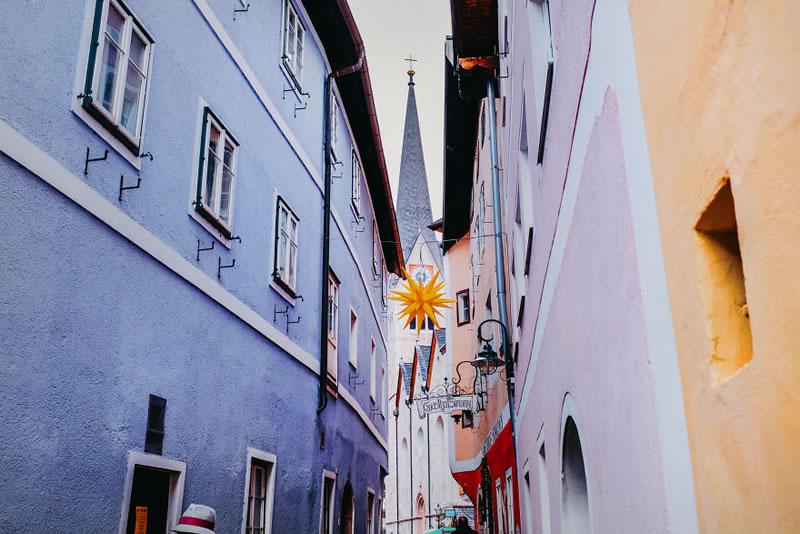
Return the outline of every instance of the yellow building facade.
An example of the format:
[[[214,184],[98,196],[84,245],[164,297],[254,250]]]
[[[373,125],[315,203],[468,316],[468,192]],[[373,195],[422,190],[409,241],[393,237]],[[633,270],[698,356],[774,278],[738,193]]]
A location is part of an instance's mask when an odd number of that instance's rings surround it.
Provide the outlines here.
[[[800,215],[800,73],[797,68],[800,51],[800,5],[796,0],[745,1],[633,0],[629,2],[644,119],[658,208],[659,222],[686,409],[700,532],[800,532],[800,387],[800,277]]]

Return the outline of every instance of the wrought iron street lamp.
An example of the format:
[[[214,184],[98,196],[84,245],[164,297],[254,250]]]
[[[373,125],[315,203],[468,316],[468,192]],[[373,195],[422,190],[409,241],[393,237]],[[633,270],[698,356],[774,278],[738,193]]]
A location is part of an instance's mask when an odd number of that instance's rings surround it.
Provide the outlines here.
[[[477,333],[479,341],[485,342],[483,349],[472,361],[472,365],[486,375],[491,375],[500,367],[505,365],[507,367],[508,362],[502,358],[499,357],[492,347],[490,342],[495,337],[491,334],[489,338],[483,337],[481,332],[484,325],[488,323],[496,323],[501,326],[503,352],[507,355],[508,349],[508,335],[506,327],[501,321],[494,319],[487,319],[479,324]]]

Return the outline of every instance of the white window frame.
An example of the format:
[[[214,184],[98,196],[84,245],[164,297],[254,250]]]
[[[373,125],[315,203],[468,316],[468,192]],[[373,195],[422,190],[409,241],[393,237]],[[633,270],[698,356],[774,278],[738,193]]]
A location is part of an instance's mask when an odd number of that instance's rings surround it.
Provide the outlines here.
[[[376,497],[375,492],[372,488],[368,487],[367,490],[367,508],[365,517],[366,533],[369,534],[375,534],[375,511]],[[370,507],[370,497],[372,498],[372,502]]]
[[[263,522],[264,528],[264,534],[271,534],[272,530],[273,508],[274,502],[277,459],[274,454],[249,447],[247,448],[246,466],[242,523],[241,534],[249,534],[251,528],[248,524],[251,488],[252,481],[251,476],[253,469],[253,460],[270,465],[269,473],[265,473],[265,497]]]
[[[386,308],[388,304],[388,299],[390,287],[389,273],[384,259],[382,257],[381,264],[381,271],[382,289],[381,294],[382,304],[383,308]]]
[[[479,209],[477,229],[479,238],[478,241],[480,255],[483,255],[485,248],[484,226],[486,222],[485,219],[486,215],[485,210],[486,205],[485,200],[485,182],[482,181],[481,184],[479,196]]]
[[[305,38],[307,31],[298,11],[290,0],[285,0],[284,5],[284,15],[282,21],[282,51],[281,64],[287,74],[297,89],[301,89],[303,81],[303,73],[305,46]],[[294,30],[293,54],[289,55],[288,45],[289,43],[289,25],[290,15],[294,16],[295,23]],[[300,54],[297,54],[298,43],[300,46]],[[298,27],[302,30],[302,35],[297,31]]]
[[[541,523],[541,534],[551,534],[550,499],[550,495],[547,468],[546,449],[544,432],[542,427],[536,444],[537,468],[537,478],[539,490],[539,515]]]
[[[349,350],[349,362],[353,368],[358,369],[358,364],[357,360],[358,354],[358,316],[352,307],[350,310],[350,327]]]
[[[506,508],[508,528],[511,533],[515,532],[515,517],[514,498],[515,492],[513,480],[513,472],[512,468],[508,468],[505,473],[505,492],[504,496],[506,503]]]
[[[534,71],[533,75],[536,86],[534,93],[536,99],[537,127],[537,164],[541,164],[543,159],[544,140],[546,136],[547,118],[549,111],[549,102],[554,69],[556,52],[553,37],[551,16],[549,0],[527,0],[528,15],[532,49],[531,54]]]
[[[273,280],[277,283],[294,298],[297,282],[297,274],[299,250],[299,218],[284,199],[278,194],[276,202],[276,210],[274,243]],[[284,214],[286,215],[287,226],[285,230],[281,227],[281,219]],[[294,246],[294,264],[289,261]],[[292,225],[296,226],[293,237],[291,231]],[[283,250],[280,251],[283,237]],[[283,258],[283,263],[279,262],[280,258]]]
[[[466,288],[456,293],[457,307],[457,326],[462,326],[471,322],[470,309],[470,288]],[[463,313],[462,304],[466,303],[466,317],[462,317],[462,311]]]
[[[506,524],[504,520],[505,508],[503,501],[502,478],[498,477],[495,483],[495,499],[496,523],[497,534],[508,534],[506,528]]]
[[[320,503],[320,521],[319,530],[320,534],[333,534],[336,528],[335,519],[335,507],[336,485],[337,478],[336,473],[327,470],[323,470],[322,477],[321,491],[323,494]],[[329,528],[327,533],[322,530],[324,525],[323,518],[325,497],[324,493],[325,489],[325,482],[326,478],[334,481],[331,487],[331,494],[329,497],[330,508],[329,513]]]
[[[331,91],[329,107],[330,113],[329,112],[330,130],[330,152],[331,164],[339,163],[338,154],[338,138],[339,116],[339,103],[332,89]]]
[[[388,377],[386,373],[386,368],[384,362],[381,365],[381,377],[382,375],[381,384],[381,401],[380,405],[381,409],[381,416],[385,419],[387,410],[388,400]]]
[[[376,361],[376,344],[374,338],[371,338],[370,363],[370,398],[374,405],[376,397],[376,372],[377,368]]]
[[[237,181],[237,166],[239,155],[239,143],[208,105],[203,110],[203,117],[201,121],[201,139],[197,173],[195,182],[196,190],[194,205],[196,211],[229,240],[231,239],[234,218],[235,196]],[[218,164],[215,171],[214,180],[214,205],[210,206],[204,197],[206,186],[210,138],[212,126],[220,132],[218,144]],[[223,173],[226,166],[230,172],[232,177],[229,198],[229,210],[227,223],[221,219],[219,213],[221,204]],[[227,143],[233,146],[231,167],[224,165],[224,153]]]
[[[351,171],[351,206],[356,216],[360,216],[361,194],[361,184],[362,172],[360,163],[356,151],[352,149],[351,154],[351,162],[352,166]]]
[[[373,274],[376,278],[382,275],[381,269],[381,247],[380,236],[377,224],[374,220],[373,223],[373,251],[372,264]]]
[[[140,155],[144,141],[144,136],[155,49],[155,43],[149,32],[132,10],[119,0],[86,0],[83,33],[73,89],[75,94],[84,96],[71,99],[73,112],[123,157],[137,169],[141,169],[141,160]],[[142,64],[144,81],[139,98],[136,123],[137,132],[132,135],[117,122],[101,104],[95,104],[94,93],[99,91],[98,85],[105,43],[104,34],[107,22],[108,9],[112,2],[125,18],[124,30],[129,51],[131,34],[134,30],[145,44],[146,61]],[[120,78],[127,76],[127,64],[128,58],[127,54],[118,58],[119,65],[125,65],[124,72],[119,74]],[[102,10],[97,26],[97,37],[95,38],[95,19],[99,6]],[[116,85],[116,92],[124,91],[125,84],[124,80]],[[135,68],[141,72],[141,67],[136,64]],[[115,108],[121,110],[121,105]]]
[[[127,472],[119,528],[119,534],[125,534],[127,530],[128,514],[132,494],[134,473],[136,466],[158,469],[170,472],[170,486],[167,519],[167,530],[170,531],[178,522],[183,510],[183,502],[186,467],[185,463],[177,460],[169,459],[159,455],[149,454],[131,450],[128,454]]]
[[[331,270],[328,274],[328,307],[327,311],[328,315],[327,336],[328,345],[327,370],[331,385],[335,386],[338,382],[338,329],[339,307],[339,293],[340,283]]]

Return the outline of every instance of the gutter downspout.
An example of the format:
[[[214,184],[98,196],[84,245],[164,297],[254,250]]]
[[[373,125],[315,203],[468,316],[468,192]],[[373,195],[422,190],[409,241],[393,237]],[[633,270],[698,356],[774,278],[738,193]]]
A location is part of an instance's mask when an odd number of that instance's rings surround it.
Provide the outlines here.
[[[490,78],[487,82],[487,97],[490,143],[493,215],[495,255],[495,266],[497,285],[497,295],[500,320],[508,333],[508,314],[506,298],[506,288],[504,254],[502,236],[501,201],[499,175],[496,110],[494,80]],[[511,429],[514,458],[514,470],[518,469],[517,439],[516,428],[514,386],[514,368],[509,337],[504,334],[504,357],[507,381],[506,381],[509,406],[509,421]]]
[[[399,443],[398,438],[399,434],[398,433],[399,428],[398,423],[399,410],[395,409],[395,439],[396,443],[395,450],[395,460],[396,468],[395,472],[396,486],[396,523],[400,524],[399,523],[399,456],[399,451],[398,447]],[[399,529],[394,532],[398,533]]]
[[[329,297],[328,284],[329,270],[331,205],[330,201],[331,179],[331,136],[330,105],[332,90],[331,86],[334,79],[359,71],[363,66],[365,53],[363,43],[357,42],[359,58],[356,63],[328,74],[325,81],[324,122],[324,173],[325,177],[324,190],[323,219],[322,268],[321,278],[322,284],[320,339],[320,359],[319,390],[317,414],[321,413],[327,405],[327,370],[328,360],[327,356],[328,346],[327,336],[328,324],[328,301]]]
[[[429,414],[426,415],[427,437],[427,483],[428,495],[427,499],[428,509],[428,529],[432,528],[431,519],[431,476],[430,453],[430,433]]]
[[[412,419],[412,412],[411,403],[407,402],[407,406],[409,410],[409,450],[410,472],[410,510],[409,517],[414,517],[414,497],[413,474],[413,442]]]

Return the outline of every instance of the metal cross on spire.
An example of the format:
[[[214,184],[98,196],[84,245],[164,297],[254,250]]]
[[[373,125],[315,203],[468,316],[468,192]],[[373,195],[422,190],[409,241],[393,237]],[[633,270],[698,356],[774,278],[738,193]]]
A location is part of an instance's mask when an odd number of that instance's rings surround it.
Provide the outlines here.
[[[413,77],[415,73],[414,69],[413,68],[413,62],[419,61],[416,59],[414,59],[412,54],[409,54],[409,57],[404,60],[409,62],[409,71],[408,69],[407,73],[409,76],[409,80],[408,85],[410,86],[414,86],[414,82]]]

